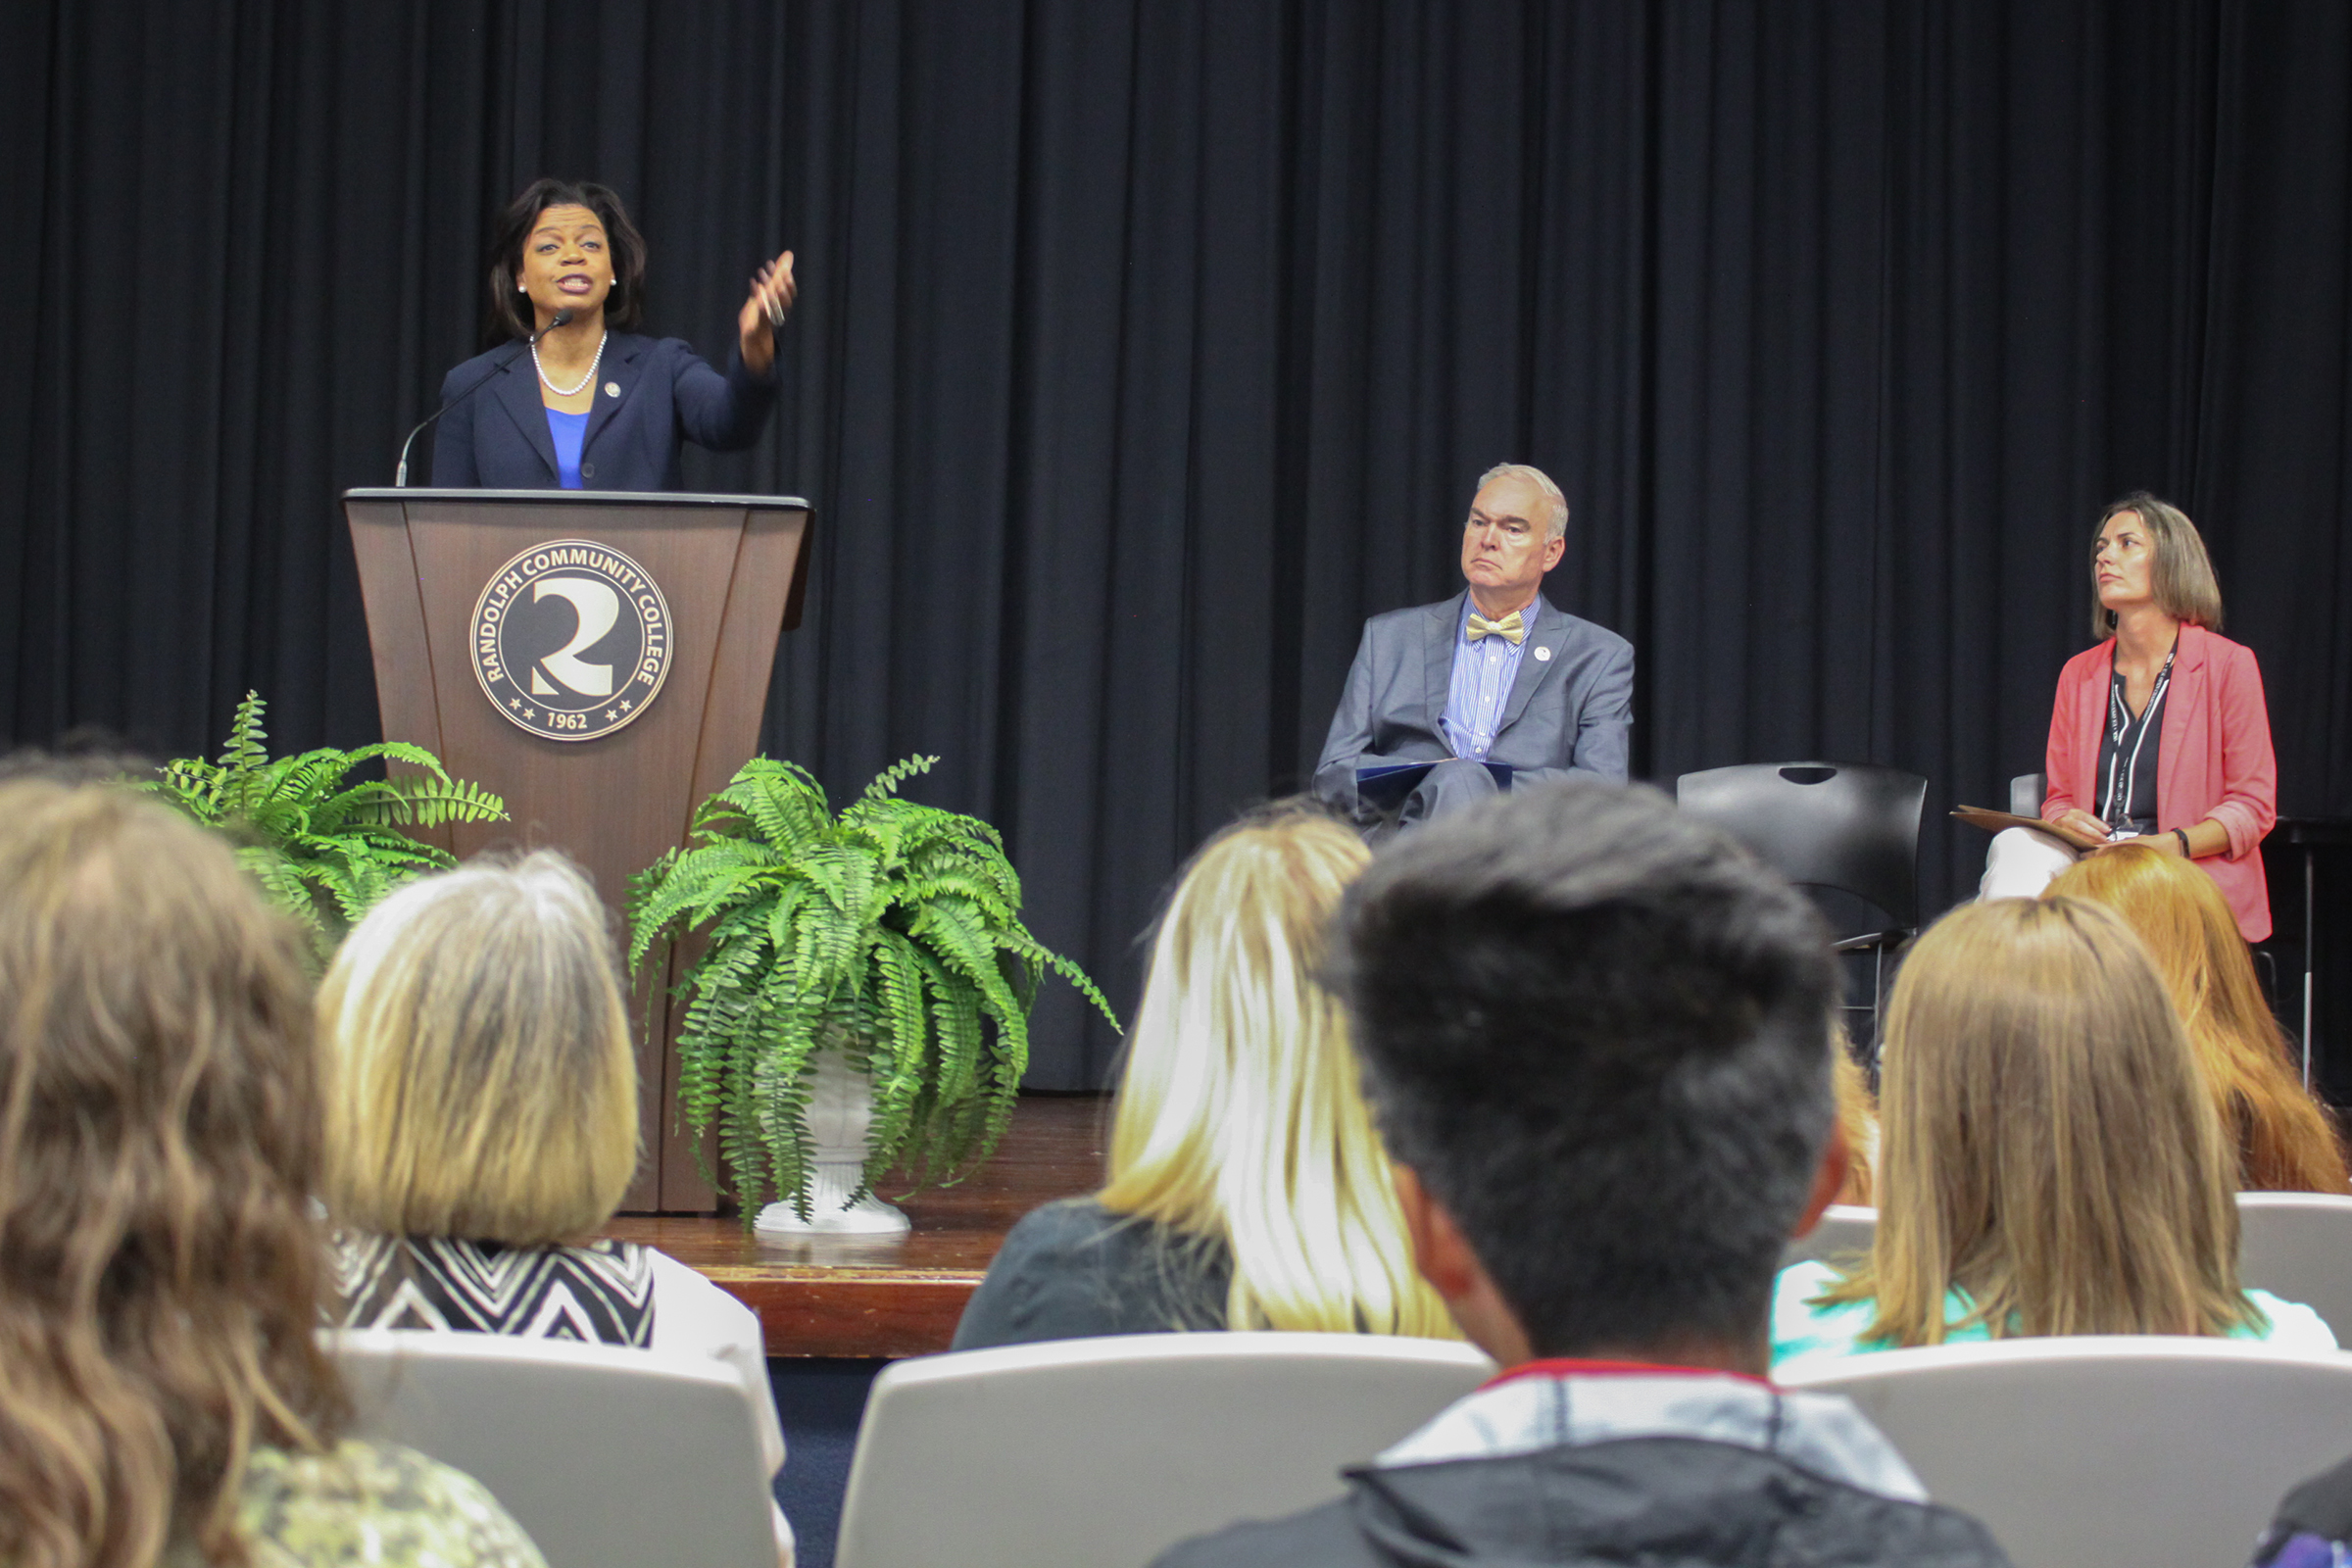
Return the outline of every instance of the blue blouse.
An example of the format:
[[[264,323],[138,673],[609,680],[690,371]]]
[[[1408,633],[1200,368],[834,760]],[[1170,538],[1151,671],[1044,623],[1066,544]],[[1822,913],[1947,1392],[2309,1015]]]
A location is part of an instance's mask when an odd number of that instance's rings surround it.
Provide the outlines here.
[[[563,488],[575,489],[584,488],[580,470],[582,451],[589,416],[588,413],[568,414],[550,407],[545,411],[558,459],[560,483]]]

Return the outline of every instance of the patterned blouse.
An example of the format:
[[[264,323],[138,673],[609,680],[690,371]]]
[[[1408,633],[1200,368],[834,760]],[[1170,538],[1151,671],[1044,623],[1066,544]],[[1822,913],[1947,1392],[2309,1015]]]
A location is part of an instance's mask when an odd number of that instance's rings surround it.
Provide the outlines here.
[[[637,1244],[603,1239],[580,1247],[516,1248],[458,1239],[346,1234],[337,1240],[335,1265],[341,1301],[340,1327],[467,1331],[646,1348],[654,1344],[654,1276],[651,1250]]]
[[[540,1551],[477,1480],[401,1446],[350,1438],[327,1454],[304,1454],[273,1448],[256,1448],[249,1460],[237,1516],[255,1568],[546,1568]],[[165,1568],[203,1568],[204,1558],[192,1542],[182,1540],[164,1556]]]

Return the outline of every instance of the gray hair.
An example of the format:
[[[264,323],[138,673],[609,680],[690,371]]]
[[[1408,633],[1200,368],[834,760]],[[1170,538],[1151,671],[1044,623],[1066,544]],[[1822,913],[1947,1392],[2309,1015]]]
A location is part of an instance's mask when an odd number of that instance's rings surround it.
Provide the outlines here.
[[[1545,473],[1532,466],[1521,464],[1502,464],[1492,467],[1479,477],[1478,488],[1482,489],[1496,478],[1507,477],[1518,479],[1532,485],[1542,493],[1549,503],[1550,514],[1547,520],[1546,536],[1549,540],[1563,538],[1569,521],[1569,507],[1559,486]]]

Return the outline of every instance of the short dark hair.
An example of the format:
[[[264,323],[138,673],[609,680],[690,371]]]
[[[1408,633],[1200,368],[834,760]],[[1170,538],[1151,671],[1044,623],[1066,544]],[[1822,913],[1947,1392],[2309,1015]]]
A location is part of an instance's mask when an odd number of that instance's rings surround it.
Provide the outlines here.
[[[553,206],[579,206],[591,210],[605,228],[611,247],[615,285],[606,304],[606,323],[614,330],[635,330],[642,320],[647,248],[617,193],[601,183],[542,177],[517,194],[496,220],[488,249],[487,275],[490,315],[483,336],[488,347],[507,339],[528,337],[536,325],[530,312],[521,305],[514,278],[521,268],[523,246],[541,214]]]
[[[1762,1333],[1780,1252],[1803,1207],[1832,1120],[1830,1018],[1836,975],[1826,928],[1810,903],[1721,832],[1682,814],[1656,790],[1575,780],[1520,792],[1403,836],[1379,857],[1344,906],[1333,979],[1349,1001],[1369,1089],[1392,1155],[1411,1167],[1454,1220],[1541,1355],[1700,1340],[1747,1341]]]

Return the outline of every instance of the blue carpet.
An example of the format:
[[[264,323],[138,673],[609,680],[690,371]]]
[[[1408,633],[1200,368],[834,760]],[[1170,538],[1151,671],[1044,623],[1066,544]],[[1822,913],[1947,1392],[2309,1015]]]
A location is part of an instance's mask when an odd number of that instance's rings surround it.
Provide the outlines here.
[[[881,1359],[770,1358],[769,1376],[787,1445],[787,1462],[775,1485],[775,1495],[797,1537],[800,1568],[831,1568],[853,1453],[870,1384],[888,1362]]]

